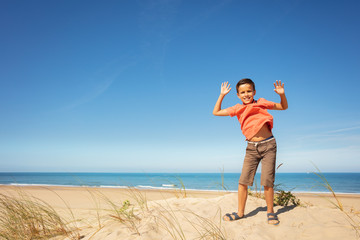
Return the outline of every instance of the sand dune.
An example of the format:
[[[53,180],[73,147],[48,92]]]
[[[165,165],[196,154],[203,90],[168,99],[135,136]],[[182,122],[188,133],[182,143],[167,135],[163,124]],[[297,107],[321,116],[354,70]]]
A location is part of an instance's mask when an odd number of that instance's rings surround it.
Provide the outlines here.
[[[50,204],[66,219],[72,219],[68,206],[77,220],[76,225],[79,229],[79,233],[84,240],[110,239],[200,239],[201,235],[205,239],[250,239],[254,240],[263,239],[356,239],[356,232],[349,222],[349,216],[359,225],[360,221],[359,214],[359,195],[345,195],[341,196],[347,215],[332,205],[327,199],[332,199],[328,196],[319,196],[312,194],[298,195],[303,204],[297,207],[291,206],[284,207],[276,205],[275,210],[280,220],[280,226],[273,226],[266,223],[266,207],[265,200],[249,196],[246,208],[246,218],[232,222],[226,222],[221,219],[225,213],[236,211],[237,203],[237,193],[202,192],[188,191],[186,197],[178,191],[129,191],[124,189],[74,188],[53,187],[49,188],[33,187],[18,187],[0,186],[0,192],[9,195],[16,195],[19,190],[43,200]],[[123,222],[116,218],[116,212],[112,211],[111,202],[117,205],[117,210],[121,208],[127,199],[131,205],[123,212],[128,213],[133,209],[133,215],[128,218],[121,215]],[[142,208],[138,205],[140,196],[146,196],[147,201]],[[53,239],[62,239],[61,236]]]

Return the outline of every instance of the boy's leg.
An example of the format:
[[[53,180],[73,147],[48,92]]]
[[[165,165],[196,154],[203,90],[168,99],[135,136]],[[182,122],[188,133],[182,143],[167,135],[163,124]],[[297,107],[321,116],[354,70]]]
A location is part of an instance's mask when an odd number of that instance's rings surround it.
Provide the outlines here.
[[[238,190],[238,214],[240,215],[244,215],[244,213],[248,192],[248,186],[252,186],[254,178],[256,171],[261,159],[261,157],[258,152],[257,149],[256,145],[252,144],[253,143],[248,143],[246,150],[246,154],[244,160],[242,171],[239,181]]]
[[[241,219],[244,215],[244,211],[246,203],[248,192],[248,187],[247,185],[239,184],[238,187],[238,210],[237,214]],[[229,216],[224,216],[224,220],[228,221],[230,220]],[[233,214],[229,214],[232,215],[232,218],[235,219],[235,217]]]
[[[239,184],[238,187],[238,214],[239,216],[243,216],[244,214],[245,207],[247,199],[248,193],[248,186],[243,184]]]
[[[267,213],[274,213],[273,205],[274,197],[274,191],[273,187],[268,187],[264,186],[264,193],[267,206]]]
[[[256,172],[256,170],[261,159],[259,154],[256,149],[256,146],[253,144],[248,144],[244,161],[238,187],[238,210],[237,214],[240,218],[244,216],[244,211],[246,203],[248,191],[248,185],[252,186],[254,177]],[[230,220],[228,216],[224,216],[224,220]]]
[[[264,190],[265,198],[267,206],[267,213],[274,213],[273,205],[274,197],[274,191],[273,187],[268,187],[264,186]],[[279,220],[277,218],[275,219],[268,219],[268,223],[274,225],[275,225],[279,224]]]
[[[261,152],[264,153],[263,158],[261,162],[262,163],[261,178],[261,183],[264,187],[264,193],[267,206],[267,213],[274,213],[273,203],[274,201],[274,187],[273,189],[275,178],[276,153],[277,148],[275,139],[271,141],[262,145],[261,148]],[[277,220],[269,220],[268,223],[271,224],[277,224],[280,222]]]

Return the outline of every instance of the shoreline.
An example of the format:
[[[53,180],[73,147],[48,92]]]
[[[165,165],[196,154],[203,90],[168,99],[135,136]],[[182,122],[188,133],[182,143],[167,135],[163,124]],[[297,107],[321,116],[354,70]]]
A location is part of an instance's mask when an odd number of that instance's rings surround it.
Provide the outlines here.
[[[13,192],[24,191],[36,195],[40,194],[46,198],[45,194],[57,191],[65,193],[71,192],[82,193],[86,193],[90,191],[98,192],[102,192],[110,194],[116,193],[122,195],[134,189],[149,196],[148,201],[158,200],[172,198],[186,193],[187,197],[194,198],[212,198],[230,194],[237,195],[237,191],[208,190],[204,190],[182,189],[154,189],[132,188],[127,187],[121,188],[113,187],[99,187],[77,186],[44,185],[4,185],[0,185],[0,193],[7,192]],[[332,193],[320,192],[291,192],[302,202],[311,204],[323,204],[330,203],[334,197]],[[360,194],[354,193],[335,193],[336,197],[343,201],[345,205],[350,205],[360,211]],[[357,200],[355,203],[352,201]],[[332,204],[326,204],[329,206]]]
[[[3,187],[28,187],[61,188],[74,188],[105,189],[126,189],[133,188],[138,190],[167,191],[179,191],[184,189],[179,188],[163,187],[157,187],[135,186],[112,186],[102,185],[98,186],[78,185],[62,185],[42,184],[0,184],[0,188]],[[332,192],[306,191],[289,191],[292,193],[295,195],[327,195],[332,196]],[[185,191],[199,192],[203,192],[226,193],[237,193],[237,190],[223,190],[201,189],[189,189],[185,188]],[[352,196],[352,195],[360,197],[360,193],[340,192],[333,192],[339,196]],[[288,191],[285,190],[285,192],[290,192]]]

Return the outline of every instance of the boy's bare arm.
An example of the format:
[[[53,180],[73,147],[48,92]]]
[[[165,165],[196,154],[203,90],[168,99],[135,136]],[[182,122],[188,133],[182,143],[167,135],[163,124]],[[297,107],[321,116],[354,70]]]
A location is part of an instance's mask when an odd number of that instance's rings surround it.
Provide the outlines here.
[[[279,94],[281,100],[280,103],[275,103],[273,109],[274,110],[286,110],[288,108],[288,104],[286,96],[285,97],[284,83],[281,84],[281,81],[276,80],[276,83],[274,83],[274,87],[275,87],[274,91],[278,94]]]
[[[230,84],[227,83],[229,82],[223,82],[221,85],[221,90],[220,95],[216,103],[214,108],[213,113],[216,116],[229,116],[228,112],[226,110],[222,109],[221,108],[222,101],[225,96],[225,95],[229,93],[231,89]]]

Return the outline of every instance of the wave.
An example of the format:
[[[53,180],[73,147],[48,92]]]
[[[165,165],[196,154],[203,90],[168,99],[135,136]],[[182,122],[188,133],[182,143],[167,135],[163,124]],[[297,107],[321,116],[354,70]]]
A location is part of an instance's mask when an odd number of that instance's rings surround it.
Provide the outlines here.
[[[162,184],[163,187],[175,187],[178,185],[174,184]]]
[[[131,187],[127,186],[121,186],[107,185],[101,185],[97,187],[104,188],[112,188],[127,189]]]
[[[179,188],[171,187],[159,187],[151,186],[137,185],[136,188],[143,189],[152,189],[163,190],[167,190],[171,189],[169,190],[175,190]]]

